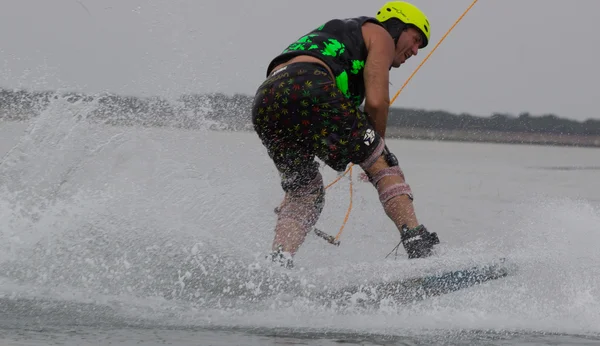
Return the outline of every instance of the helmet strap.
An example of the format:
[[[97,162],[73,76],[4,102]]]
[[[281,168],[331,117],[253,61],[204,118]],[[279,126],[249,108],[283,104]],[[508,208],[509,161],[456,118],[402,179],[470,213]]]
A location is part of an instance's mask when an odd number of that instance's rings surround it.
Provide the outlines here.
[[[382,23],[394,40],[394,44],[396,45],[402,32],[406,30],[408,26],[400,20],[396,18],[390,18]]]

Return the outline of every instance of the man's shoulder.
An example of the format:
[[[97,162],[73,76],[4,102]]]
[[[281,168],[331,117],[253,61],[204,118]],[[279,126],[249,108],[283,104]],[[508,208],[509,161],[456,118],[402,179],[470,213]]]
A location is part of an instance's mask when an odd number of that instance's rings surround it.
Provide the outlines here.
[[[367,43],[367,49],[369,46],[369,42],[374,38],[379,38],[373,41],[379,42],[383,38],[390,36],[388,30],[378,21],[374,22],[365,22],[361,29],[365,43]]]
[[[329,25],[335,24],[342,25],[356,25],[361,26],[368,22],[376,24],[381,25],[381,24],[376,18],[368,16],[357,16],[356,17],[334,18],[327,21],[322,27]]]

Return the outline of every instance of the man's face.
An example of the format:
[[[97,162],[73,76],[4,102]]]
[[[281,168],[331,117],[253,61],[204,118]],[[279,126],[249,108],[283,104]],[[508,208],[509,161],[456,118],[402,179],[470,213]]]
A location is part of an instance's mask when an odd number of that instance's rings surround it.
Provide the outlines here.
[[[403,64],[407,60],[412,56],[416,56],[420,47],[422,43],[422,36],[419,30],[413,27],[409,27],[408,29],[402,32],[400,36],[396,45],[395,56],[392,66],[396,68]]]

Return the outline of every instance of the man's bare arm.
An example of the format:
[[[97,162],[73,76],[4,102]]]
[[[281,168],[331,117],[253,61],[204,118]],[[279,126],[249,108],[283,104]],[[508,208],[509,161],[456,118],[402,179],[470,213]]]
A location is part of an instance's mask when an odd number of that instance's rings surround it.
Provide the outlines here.
[[[380,26],[372,23],[366,23],[363,27],[363,33],[368,51],[368,56],[365,64],[364,77],[366,91],[365,98],[365,111],[369,114],[372,123],[376,131],[381,137],[385,137],[390,100],[389,93],[389,70],[393,62],[395,51],[394,41],[386,30]]]

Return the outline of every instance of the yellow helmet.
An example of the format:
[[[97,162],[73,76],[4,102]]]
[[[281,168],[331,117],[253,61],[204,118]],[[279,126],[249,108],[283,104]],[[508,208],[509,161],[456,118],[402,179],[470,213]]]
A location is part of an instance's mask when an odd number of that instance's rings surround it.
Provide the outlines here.
[[[406,24],[415,26],[416,28],[420,30],[423,35],[423,43],[420,48],[426,47],[430,38],[430,25],[428,20],[424,13],[415,6],[407,2],[401,1],[389,1],[377,12],[376,19],[382,23],[391,18],[396,18]]]

